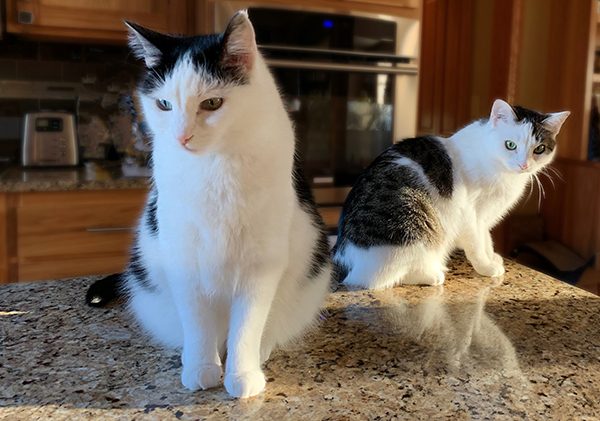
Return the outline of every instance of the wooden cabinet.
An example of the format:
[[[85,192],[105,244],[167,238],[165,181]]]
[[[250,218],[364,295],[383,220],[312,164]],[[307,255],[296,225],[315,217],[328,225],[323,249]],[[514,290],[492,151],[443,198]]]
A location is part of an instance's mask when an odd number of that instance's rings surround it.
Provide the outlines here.
[[[600,267],[600,163],[586,161],[566,159],[559,159],[552,165],[561,174],[561,178],[554,181],[553,185],[548,180],[544,180],[546,195],[542,204],[541,213],[545,223],[548,238],[558,241],[568,247],[586,260],[597,255],[597,263]]]
[[[417,130],[418,134],[433,134],[448,135],[469,121],[469,98],[471,66],[470,56],[472,51],[471,42],[473,29],[471,24],[473,0],[456,0],[454,4],[441,0],[424,0],[421,38],[421,55]]]
[[[51,39],[110,41],[124,42],[126,38],[126,29],[122,20],[130,20],[163,32],[180,33],[189,33],[193,28],[193,2],[189,0],[111,0],[107,1],[85,0],[7,0],[7,32],[38,38]]]
[[[0,217],[3,202],[6,220],[4,242],[5,266],[1,277],[4,282],[50,279],[121,271],[125,265],[133,236],[133,232],[145,200],[146,190],[106,190],[97,191],[10,193],[2,195],[0,202]]]
[[[57,279],[78,276],[121,272],[126,265],[135,227],[144,205],[147,192],[142,189],[110,190],[47,192],[8,193],[0,194],[0,284],[10,282]],[[328,229],[336,229],[341,208],[333,206],[319,208]]]
[[[0,194],[0,284],[8,282],[10,278],[9,273],[9,235],[8,222],[10,222],[8,212],[8,194]]]
[[[516,58],[520,50],[521,0],[492,0],[488,1],[466,0],[424,0],[421,24],[421,53],[417,132],[424,135],[429,134],[450,135],[471,121],[487,116],[495,99],[502,98],[510,102],[515,101],[516,77],[518,71]]]

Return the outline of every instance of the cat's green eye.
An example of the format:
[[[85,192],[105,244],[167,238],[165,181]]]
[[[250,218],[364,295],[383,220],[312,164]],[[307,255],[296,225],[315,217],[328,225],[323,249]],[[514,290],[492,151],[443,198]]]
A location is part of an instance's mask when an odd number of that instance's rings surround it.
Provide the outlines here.
[[[542,144],[539,145],[532,151],[536,154],[541,154],[546,151],[546,146]]]
[[[505,143],[505,147],[509,150],[515,150],[517,148],[517,144],[515,142],[510,140],[506,140]]]
[[[223,102],[223,98],[217,97],[213,97],[215,98],[210,98],[205,100],[201,102],[200,107],[202,109],[208,111],[214,111],[218,109],[222,106]]]
[[[164,111],[171,111],[172,109],[172,105],[169,101],[162,99],[157,99],[156,102],[157,107],[161,110]]]

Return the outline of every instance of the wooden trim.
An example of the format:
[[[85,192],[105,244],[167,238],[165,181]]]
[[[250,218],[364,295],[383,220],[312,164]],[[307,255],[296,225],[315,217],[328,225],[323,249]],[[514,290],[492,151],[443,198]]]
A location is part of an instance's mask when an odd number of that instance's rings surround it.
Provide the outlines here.
[[[8,268],[9,264],[8,247],[8,201],[6,193],[1,193],[0,196],[0,284],[7,283],[9,282]]]
[[[471,64],[473,27],[472,22],[474,5],[472,0],[461,0],[460,8],[454,5],[447,8],[447,30],[445,35],[444,86],[442,93],[442,116],[440,128],[440,134],[451,134],[469,122],[471,92],[471,74],[472,68]]]
[[[490,109],[493,100],[499,98],[504,99],[512,103],[515,99],[517,86],[518,66],[518,55],[521,43],[520,30],[522,11],[522,0],[496,0],[494,3],[493,14],[491,47],[493,48],[491,56],[490,92],[489,99]]]
[[[7,262],[7,282],[16,282],[18,279],[17,244],[17,224],[16,205],[17,195],[13,193],[7,193],[6,196],[7,201],[6,202],[6,250],[8,259]]]
[[[33,27],[9,22],[7,25],[7,31],[14,34],[27,38],[35,40],[60,41],[67,41],[77,43],[87,43],[91,41],[104,42],[111,44],[125,44],[127,39],[126,32],[106,31],[95,30],[90,32],[82,30],[74,29],[46,27]]]
[[[544,220],[546,237],[558,241],[571,249],[586,259],[596,255],[600,252],[600,196],[600,163],[594,163],[570,159],[558,159],[552,166],[561,173],[562,180],[554,176],[554,186],[549,181],[542,177],[547,197],[542,201],[541,213]]]
[[[19,282],[47,280],[76,277],[75,276],[97,275],[122,272],[125,267],[128,259],[128,253],[117,253],[110,255],[68,256],[62,257],[57,263],[57,259],[47,260],[25,260],[20,262],[19,271]]]
[[[126,17],[156,30],[178,34],[190,34],[195,33],[195,3],[191,0],[168,0],[168,2],[158,2],[152,3],[159,8],[154,12],[119,11],[118,7],[94,14],[91,12],[87,13],[70,4],[60,5],[60,2],[43,9],[38,0],[7,0],[6,5],[7,14],[6,25],[7,32],[23,37],[39,40],[56,40],[82,43],[92,41],[113,44],[125,44],[127,39],[127,30],[120,22]],[[33,24],[20,24],[17,19],[17,10],[30,10],[37,18]],[[89,27],[81,21],[89,17]],[[79,21],[79,28],[71,23]],[[128,4],[122,0],[124,5]]]
[[[449,135],[470,121],[471,97],[472,51],[474,4],[473,0],[457,0],[455,4],[440,0],[425,0],[422,9],[421,34],[421,49],[417,133],[423,134]]]
[[[565,2],[561,0],[552,0],[548,6],[551,10],[550,21],[548,25],[550,50],[545,63],[546,79],[546,95],[544,99],[545,111],[554,111],[567,110],[571,111],[571,115],[562,128],[560,138],[564,140],[558,149],[558,157],[587,160],[588,134],[591,105],[593,67],[595,46],[593,41],[596,27],[596,7],[597,0],[586,0]]]
[[[510,41],[510,48],[508,56],[509,65],[508,69],[505,98],[509,103],[513,104],[516,100],[518,85],[518,72],[520,64],[519,59],[519,51],[521,50],[523,15],[523,0],[512,0],[510,23],[511,28]],[[503,22],[495,21],[494,29],[494,33]],[[496,14],[493,18],[497,19]]]
[[[447,3],[434,0],[424,0],[422,11],[420,65],[417,132],[421,134],[439,133],[440,128],[438,123],[441,113],[438,99],[444,84],[442,56],[440,52],[445,51],[443,40],[446,29],[446,19]]]
[[[195,33],[202,34],[209,34],[215,32],[215,24],[214,26],[215,18],[214,13],[215,7],[214,0],[198,0],[196,4],[195,17]]]
[[[324,221],[325,225],[328,229],[333,229],[337,228],[339,220],[340,215],[343,207],[320,207],[318,209]]]

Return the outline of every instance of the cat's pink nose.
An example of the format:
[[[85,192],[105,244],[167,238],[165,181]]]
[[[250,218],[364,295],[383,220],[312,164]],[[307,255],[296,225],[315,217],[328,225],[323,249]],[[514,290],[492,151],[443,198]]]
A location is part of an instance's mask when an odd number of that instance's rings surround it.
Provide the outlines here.
[[[523,163],[525,164],[521,164],[519,165],[522,170],[527,170],[529,167],[528,163]]]
[[[193,134],[189,135],[181,134],[183,135],[178,136],[177,138],[181,145],[185,146],[193,137]]]

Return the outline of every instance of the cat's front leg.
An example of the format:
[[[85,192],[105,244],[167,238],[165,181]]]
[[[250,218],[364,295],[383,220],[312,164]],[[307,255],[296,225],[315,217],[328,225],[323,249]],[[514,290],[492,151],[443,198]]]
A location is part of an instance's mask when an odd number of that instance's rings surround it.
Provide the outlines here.
[[[227,349],[226,371],[224,381],[225,387],[229,394],[235,397],[245,398],[258,394],[264,390],[266,381],[260,365],[261,359],[260,351],[261,341],[275,292],[284,270],[280,267],[262,271],[254,276],[249,280],[248,287],[242,290],[234,297],[231,310]]]
[[[493,244],[489,230],[486,227],[473,223],[462,231],[462,235],[459,240],[459,246],[464,250],[466,255],[476,272],[483,276],[496,277],[503,275],[505,271],[504,268],[502,258],[493,251]]]
[[[224,335],[221,331],[227,328],[221,326],[223,321],[218,302],[199,293],[194,281],[183,276],[174,276],[171,282],[171,288],[183,329],[184,340],[181,357],[182,363],[181,381],[184,387],[190,390],[208,389],[221,384],[222,366],[218,348],[220,340],[224,340]]]

